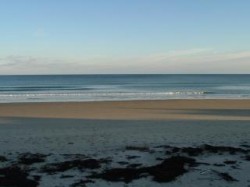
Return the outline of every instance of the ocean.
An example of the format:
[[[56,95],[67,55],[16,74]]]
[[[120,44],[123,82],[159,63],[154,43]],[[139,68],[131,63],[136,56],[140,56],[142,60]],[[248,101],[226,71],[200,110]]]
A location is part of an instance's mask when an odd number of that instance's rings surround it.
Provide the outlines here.
[[[180,99],[250,99],[250,75],[180,75],[173,74],[169,75],[143,75],[138,75],[33,75],[11,76],[0,76],[0,103],[27,102],[40,102],[93,101],[105,101],[138,100],[157,100]]]

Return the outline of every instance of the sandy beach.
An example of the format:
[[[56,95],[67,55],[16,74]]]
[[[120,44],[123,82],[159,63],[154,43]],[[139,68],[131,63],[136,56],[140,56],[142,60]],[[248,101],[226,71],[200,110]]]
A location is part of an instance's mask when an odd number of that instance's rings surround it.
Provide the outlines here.
[[[97,102],[75,102],[41,103],[20,103],[0,104],[0,117],[24,117],[28,118],[32,117],[43,118],[49,118],[94,119],[103,119],[136,120],[167,120],[171,119],[196,120],[250,120],[250,100],[167,100],[163,101],[157,100],[159,101],[119,101]]]
[[[250,150],[250,100],[168,100],[166,101],[135,101],[103,102],[37,103],[20,103],[0,104],[0,168],[1,182],[7,186],[15,185],[48,187],[61,186],[173,186],[216,186],[249,186]]]

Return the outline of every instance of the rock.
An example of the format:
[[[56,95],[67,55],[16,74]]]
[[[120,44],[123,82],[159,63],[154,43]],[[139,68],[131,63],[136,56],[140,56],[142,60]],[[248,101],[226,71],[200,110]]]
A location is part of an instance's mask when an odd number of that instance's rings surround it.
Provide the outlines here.
[[[26,178],[28,177],[28,173],[20,169],[20,167],[14,166],[10,166],[12,167],[1,168],[0,171],[0,186],[9,187],[17,186],[20,187],[36,187],[40,184],[37,181]]]

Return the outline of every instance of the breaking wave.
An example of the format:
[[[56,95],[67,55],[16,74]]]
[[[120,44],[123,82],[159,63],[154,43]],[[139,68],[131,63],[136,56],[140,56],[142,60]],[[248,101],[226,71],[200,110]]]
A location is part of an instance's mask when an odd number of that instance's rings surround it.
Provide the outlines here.
[[[79,92],[47,92],[43,93],[39,92],[33,93],[19,93],[21,92],[15,93],[0,93],[0,100],[2,101],[7,100],[5,101],[11,100],[15,101],[35,100],[39,101],[43,100],[48,101],[91,101],[120,100],[155,100],[159,99],[159,100],[163,99],[188,98],[199,98],[206,95],[211,94],[212,94],[212,92],[200,91],[180,91],[158,92],[103,92],[81,92],[77,91]]]

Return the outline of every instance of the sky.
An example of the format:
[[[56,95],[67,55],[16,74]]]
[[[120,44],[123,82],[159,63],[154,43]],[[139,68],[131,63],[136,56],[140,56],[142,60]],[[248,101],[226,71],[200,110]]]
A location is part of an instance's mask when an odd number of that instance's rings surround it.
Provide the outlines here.
[[[100,74],[158,73],[162,74],[167,73],[250,73],[250,1],[245,0],[115,0],[0,0],[0,75],[13,74]]]

